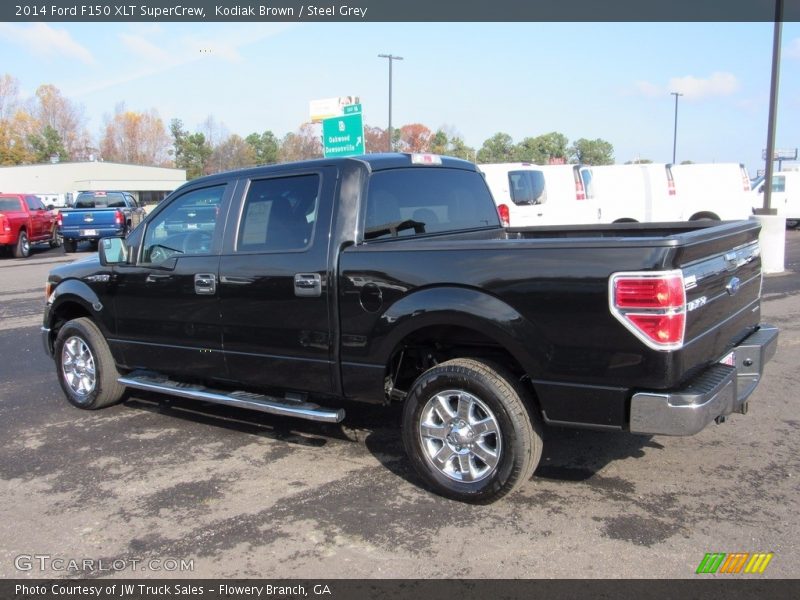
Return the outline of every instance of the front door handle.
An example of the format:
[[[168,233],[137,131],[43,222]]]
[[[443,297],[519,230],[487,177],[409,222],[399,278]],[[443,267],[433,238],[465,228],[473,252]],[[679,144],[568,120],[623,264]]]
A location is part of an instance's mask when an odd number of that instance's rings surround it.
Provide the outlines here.
[[[194,275],[194,285],[196,294],[201,295],[213,295],[216,291],[216,275],[208,273],[199,273]]]
[[[317,273],[299,273],[294,275],[294,286],[295,296],[300,297],[317,297],[321,296],[322,292],[321,276]]]

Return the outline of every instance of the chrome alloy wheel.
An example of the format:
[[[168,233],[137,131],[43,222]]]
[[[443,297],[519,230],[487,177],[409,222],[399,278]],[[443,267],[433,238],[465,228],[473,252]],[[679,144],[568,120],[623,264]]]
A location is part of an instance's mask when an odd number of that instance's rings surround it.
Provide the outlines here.
[[[88,345],[80,337],[72,336],[64,343],[61,356],[61,362],[64,380],[78,400],[86,399],[96,386],[96,371],[95,360]]]
[[[475,396],[462,390],[447,390],[438,393],[427,401],[421,413],[419,425],[419,436],[426,459],[440,472],[451,480],[462,482],[477,482],[489,477],[496,469],[500,461],[502,449],[502,438],[498,421],[487,405]]]

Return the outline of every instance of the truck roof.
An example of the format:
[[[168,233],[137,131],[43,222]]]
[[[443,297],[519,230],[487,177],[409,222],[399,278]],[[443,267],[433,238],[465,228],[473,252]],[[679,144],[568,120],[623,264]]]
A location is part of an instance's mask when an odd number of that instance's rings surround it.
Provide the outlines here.
[[[188,183],[209,182],[229,178],[231,173],[235,173],[239,176],[246,177],[257,175],[265,175],[275,171],[286,171],[287,169],[314,168],[329,166],[338,166],[355,162],[367,165],[369,171],[375,171],[408,167],[428,168],[433,167],[457,168],[464,170],[477,171],[477,167],[471,162],[457,158],[425,153],[376,153],[347,157],[314,159],[294,162],[264,165],[213,174],[192,180]],[[430,163],[413,162],[416,157],[431,157],[434,162]]]

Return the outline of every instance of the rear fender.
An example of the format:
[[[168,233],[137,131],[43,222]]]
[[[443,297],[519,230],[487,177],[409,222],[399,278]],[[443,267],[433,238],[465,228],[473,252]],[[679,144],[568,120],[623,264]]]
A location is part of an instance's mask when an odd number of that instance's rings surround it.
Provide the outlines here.
[[[446,325],[452,325],[476,331],[491,339],[510,353],[531,377],[535,376],[543,362],[540,354],[543,350],[536,340],[544,339],[536,325],[525,318],[511,306],[484,291],[462,287],[434,287],[420,290],[403,297],[388,308],[377,322],[372,339],[378,341],[376,360],[388,365],[390,358],[406,337],[425,328]]]

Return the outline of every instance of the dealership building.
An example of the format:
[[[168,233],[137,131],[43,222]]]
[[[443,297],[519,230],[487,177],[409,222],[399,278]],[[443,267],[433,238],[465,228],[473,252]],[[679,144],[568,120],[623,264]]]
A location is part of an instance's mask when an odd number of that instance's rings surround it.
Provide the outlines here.
[[[70,203],[79,191],[109,191],[114,190],[131,192],[141,204],[156,203],[186,181],[186,171],[182,169],[155,167],[95,161],[91,162],[58,163],[0,167],[0,193],[27,193],[39,196],[48,204],[63,206]]]

